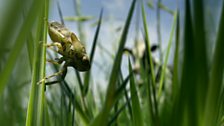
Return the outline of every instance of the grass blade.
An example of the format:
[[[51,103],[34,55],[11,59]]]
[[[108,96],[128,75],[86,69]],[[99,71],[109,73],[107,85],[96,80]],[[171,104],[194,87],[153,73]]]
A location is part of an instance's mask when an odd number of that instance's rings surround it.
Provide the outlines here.
[[[142,6],[142,15],[144,27],[145,33],[145,43],[146,49],[147,63],[144,64],[149,64],[150,66],[151,67],[146,69],[146,70],[150,70],[151,79],[152,85],[152,93],[149,92],[151,92],[150,89],[150,83],[147,83],[151,81],[149,80],[146,81],[147,86],[146,87],[148,93],[149,107],[151,104],[152,106],[148,108],[150,109],[148,110],[153,109],[154,109],[154,112],[151,110],[152,115],[154,118],[155,124],[158,125],[159,121],[158,115],[158,111],[156,95],[156,83],[155,78],[154,65],[151,52],[151,46],[148,33],[147,23],[145,11],[143,3]],[[145,75],[145,72],[143,72],[144,77],[148,78],[148,73],[147,71]],[[153,100],[151,102],[151,93],[152,95]],[[145,62],[144,60],[143,62]],[[152,104],[153,102],[153,105]],[[151,108],[152,107],[154,108]]]
[[[174,17],[173,24],[172,25],[172,29],[170,35],[169,41],[168,42],[168,46],[166,54],[164,63],[162,67],[162,69],[160,81],[159,86],[158,97],[162,96],[161,95],[163,84],[164,83],[163,80],[164,82],[165,71],[167,67],[168,60],[171,47],[172,43],[175,30],[177,19],[177,12],[175,12]]]
[[[223,59],[224,53],[224,49],[223,51],[224,43],[224,38],[223,34],[224,30],[224,4],[223,2],[222,8],[222,12],[221,12],[219,28],[217,35],[216,41],[216,45],[214,54],[213,58],[213,62],[211,70],[211,77],[209,83],[209,85],[206,102],[205,113],[204,125],[207,126],[212,125],[216,125],[218,120],[217,119],[218,112],[219,108],[219,102],[223,107],[223,102],[219,101],[219,99],[224,99],[219,97],[221,96],[221,91],[223,90],[223,79],[224,61],[224,57]],[[223,97],[223,94],[222,96]]]
[[[144,6],[142,3],[142,15],[144,27],[145,35],[146,43],[146,47],[147,53],[146,53],[149,60],[150,67],[151,73],[151,75],[153,86],[155,86],[155,82],[156,84],[155,79],[154,64],[153,63],[151,51],[151,47],[148,33],[148,30],[146,16]]]
[[[44,78],[45,77],[46,65],[46,46],[43,46],[47,44],[47,39],[48,21],[47,23],[48,19],[48,15],[49,5],[49,0],[45,0],[44,7],[44,19],[47,19],[44,21],[43,32],[43,36],[42,41],[43,39],[43,44],[42,48],[41,49],[41,54],[40,59],[41,57],[40,69],[41,67],[40,72],[40,78]],[[39,115],[38,116],[38,120],[37,124],[39,125],[43,125],[45,121],[44,120],[44,108],[47,108],[43,105],[48,105],[46,104],[45,103],[45,92],[44,94],[45,90],[45,81],[43,81],[41,85],[41,87],[39,91],[39,98],[38,111]]]
[[[31,8],[30,9],[26,17],[20,30],[20,32],[16,39],[16,41],[10,54],[9,55],[8,61],[7,61],[5,66],[4,67],[4,68],[0,74],[0,92],[2,92],[3,91],[5,86],[7,83],[9,77],[11,73],[13,68],[12,66],[15,66],[16,61],[24,44],[26,41],[27,34],[32,26],[34,21],[35,21],[36,17],[38,14],[38,8],[40,8],[41,4],[40,5],[41,1],[34,1]]]
[[[130,78],[130,82],[131,96],[132,99],[131,99],[133,116],[133,125],[136,126],[143,126],[143,122],[141,110],[140,104],[138,96],[136,87],[135,86],[136,84],[135,83],[134,76],[132,70],[130,59],[129,60],[129,73],[131,74]]]
[[[90,55],[90,64],[92,67],[92,64],[95,52],[97,42],[100,29],[102,20],[103,10],[103,8],[100,13],[99,21],[97,27],[94,38],[92,47]],[[91,70],[87,72],[85,76],[84,83],[83,96],[86,96],[87,92],[88,94],[89,82]]]
[[[195,98],[195,82],[196,78],[195,73],[196,68],[195,61],[195,57],[194,53],[196,53],[190,49],[193,49],[194,47],[193,31],[192,26],[192,20],[190,10],[190,5],[188,0],[186,2],[185,18],[184,31],[184,54],[181,79],[180,89],[178,93],[178,96],[177,101],[175,101],[174,111],[174,115],[173,119],[175,118],[177,121],[173,123],[178,126],[181,125],[196,125],[197,115],[196,117]]]
[[[129,11],[129,12],[122,34],[120,41],[120,43],[118,51],[114,61],[110,78],[107,90],[105,103],[101,112],[100,113],[92,123],[93,126],[103,125],[103,126],[107,124],[107,120],[111,109],[115,102],[116,83],[118,75],[117,73],[120,69],[121,62],[122,58],[123,51],[127,36],[131,20],[133,14],[136,1],[137,0],[133,0],[131,7]]]
[[[207,53],[207,46],[206,48],[207,41],[205,37],[206,33],[204,17],[204,1],[202,0],[196,0],[198,1],[193,1],[192,5],[193,10],[192,13],[193,11],[192,17],[193,15],[192,21],[193,25],[193,29],[195,44],[193,50],[195,50],[195,54],[196,74],[195,73],[196,79],[196,85],[195,87],[197,91],[196,94],[196,98],[197,108],[196,108],[199,119],[201,121],[204,114],[205,100],[208,88],[208,79],[209,77]]]

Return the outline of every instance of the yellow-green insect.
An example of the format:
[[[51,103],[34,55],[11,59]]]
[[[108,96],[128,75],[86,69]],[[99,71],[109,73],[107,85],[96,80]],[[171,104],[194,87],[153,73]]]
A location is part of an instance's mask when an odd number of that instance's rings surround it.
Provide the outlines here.
[[[86,52],[86,50],[84,46],[79,40],[73,32],[72,32],[63,25],[58,22],[49,22],[48,25],[48,29],[49,35],[53,43],[47,45],[47,47],[52,49],[53,50],[62,55],[62,57],[56,60],[49,60],[49,62],[56,64],[60,64],[64,62],[64,64],[62,70],[50,76],[46,77],[37,83],[40,83],[45,80],[50,78],[61,74],[62,75],[62,79],[64,79],[67,72],[67,67],[74,67],[76,70],[84,72],[84,71],[88,71],[90,68],[90,62]],[[55,82],[45,83],[47,84],[51,84],[59,82],[57,81],[53,81]],[[53,46],[57,47],[57,51],[52,48]]]

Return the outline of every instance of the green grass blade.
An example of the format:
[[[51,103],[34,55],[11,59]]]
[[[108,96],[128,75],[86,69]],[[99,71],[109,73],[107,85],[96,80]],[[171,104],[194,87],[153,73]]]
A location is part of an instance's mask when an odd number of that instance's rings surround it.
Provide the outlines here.
[[[170,35],[170,37],[168,43],[168,47],[166,53],[164,64],[163,63],[162,69],[160,81],[159,86],[158,97],[162,96],[161,95],[163,84],[164,83],[165,71],[166,70],[169,56],[172,43],[175,30],[177,19],[177,12],[175,12],[174,15],[173,23],[172,25],[172,29]]]
[[[94,17],[90,16],[67,16],[69,17],[64,17],[64,20],[69,21],[75,21],[80,22],[84,22],[94,19]]]
[[[80,37],[81,43],[82,41],[84,45],[85,43],[85,35],[83,29],[83,23],[82,25],[83,22],[78,21],[77,24],[79,35],[79,39]],[[81,11],[81,4],[80,0],[73,0],[74,2],[75,12],[77,17],[81,17],[82,16]]]
[[[38,9],[40,6],[41,1],[34,1],[28,13],[26,18],[25,18],[22,26],[20,30],[20,32],[17,37],[14,45],[10,54],[9,55],[8,61],[7,61],[5,66],[4,67],[4,68],[0,74],[0,92],[2,92],[8,81],[8,80],[13,68],[12,66],[14,66],[18,57],[23,46],[26,41],[26,38],[29,31],[32,26],[34,21],[35,21],[36,17],[38,14]]]
[[[224,61],[224,57],[223,59],[224,53],[224,49],[223,51],[224,43],[224,35],[223,37],[224,29],[224,4],[223,2],[219,25],[219,29],[217,34],[215,51],[214,52],[213,61],[211,71],[211,77],[209,83],[209,87],[208,89],[206,102],[205,113],[204,125],[207,126],[212,125],[216,125],[218,120],[217,119],[219,104],[217,103],[221,103],[221,106],[223,106],[223,102],[219,101],[221,93],[221,92],[223,89],[223,79]],[[223,99],[222,97],[221,99]]]
[[[102,110],[98,116],[93,120],[92,125],[94,126],[103,125],[103,126],[107,124],[107,120],[111,109],[115,102],[116,83],[118,75],[117,73],[120,69],[121,62],[122,58],[123,51],[127,36],[131,20],[133,14],[136,1],[137,0],[133,0],[131,7],[129,11],[129,13],[125,24],[124,29],[121,36],[119,48],[116,56],[114,62],[112,69],[108,86],[106,96],[105,103]]]
[[[197,91],[196,93],[197,113],[200,121],[201,119],[202,121],[202,117],[204,114],[205,100],[208,88],[208,80],[209,76],[208,65],[207,50],[206,44],[207,44],[205,36],[206,36],[206,31],[204,17],[205,12],[204,11],[204,1],[202,0],[196,0],[198,1],[193,1],[192,6],[193,12],[192,16],[193,16],[192,21],[193,25],[193,29],[195,44],[193,50],[195,50],[195,55],[196,73],[196,85],[195,87]]]
[[[130,82],[131,96],[132,109],[133,115],[132,113],[133,117],[133,125],[136,126],[143,126],[143,122],[141,110],[139,99],[138,94],[136,94],[137,92],[136,86],[133,73],[132,74],[132,69],[130,59],[129,60],[129,73],[131,74],[130,78]]]
[[[128,82],[130,78],[131,73],[133,73],[133,71],[130,73],[129,74],[122,83],[116,91],[115,96],[116,94],[115,98],[119,99],[122,95],[122,94],[125,89]]]
[[[26,122],[26,126],[32,126],[34,122],[32,121],[34,120],[33,117],[34,107],[35,105],[34,106],[35,94],[37,87],[38,89],[37,85],[37,81],[39,80],[37,80],[39,76],[38,75],[38,71],[39,63],[37,63],[38,58],[39,42],[40,35],[41,31],[40,33],[42,27],[41,27],[43,22],[42,19],[43,19],[42,16],[40,16],[38,22],[36,33],[36,37],[34,43],[35,41],[34,46],[35,48],[33,57],[32,68],[32,75],[31,86],[28,105],[27,111]],[[30,40],[29,42],[31,42]]]
[[[159,4],[159,8],[162,10],[163,10],[172,15],[174,15],[174,11],[169,8],[160,2]]]
[[[149,58],[150,69],[151,71],[151,76],[153,85],[155,88],[155,75],[153,62],[152,58],[151,49],[150,41],[148,31],[148,29],[146,17],[144,6],[142,3],[142,15],[144,27],[146,42],[147,57]]]
[[[8,45],[12,44],[12,42],[10,40],[12,36],[16,36],[18,32],[16,31],[21,31],[22,29],[19,30],[14,30],[19,27],[18,22],[21,18],[21,14],[24,14],[24,8],[26,8],[26,4],[20,4],[20,1],[14,0],[13,0],[8,3],[8,6],[4,7],[6,8],[5,12],[7,12],[4,14],[0,16],[2,16],[2,20],[0,21],[1,25],[0,32],[0,45],[1,43],[0,49],[1,51],[8,47]],[[0,57],[2,57],[6,54],[4,52],[0,52]],[[26,19],[24,20],[27,20],[27,16]],[[7,0],[6,4],[8,2]],[[24,26],[25,25],[21,26],[24,27]],[[2,4],[4,4],[3,2]],[[31,19],[30,17],[29,19]],[[25,34],[24,32],[23,34]]]
[[[102,20],[103,10],[101,10],[99,20],[95,34],[92,47],[90,55],[90,64],[92,67],[92,64],[95,52],[97,42],[100,29]],[[86,96],[87,92],[88,94],[89,83],[91,70],[87,72],[85,76],[84,83],[83,96]]]
[[[30,33],[27,40],[26,44],[27,46],[27,50],[29,58],[29,61],[31,70],[31,72],[33,68],[32,67],[32,63],[34,55],[34,42],[33,37],[31,33],[30,31]]]
[[[186,8],[185,12],[184,29],[184,37],[183,35],[184,41],[184,54],[181,79],[180,89],[178,92],[178,97],[174,104],[176,104],[173,109],[174,109],[174,114],[173,119],[176,119],[177,121],[172,123],[178,126],[181,125],[196,125],[197,115],[196,117],[195,94],[195,81],[196,77],[195,74],[196,67],[194,57],[195,59],[194,51],[191,50],[195,47],[194,46],[193,32],[192,25],[192,19],[190,11],[190,5],[189,1],[186,1],[185,8]]]
[[[176,13],[178,13],[177,16],[177,22],[176,31],[175,46],[175,47],[174,61],[172,62],[174,62],[173,69],[173,82],[172,86],[173,96],[174,100],[177,95],[179,82],[178,81],[178,72],[179,74],[178,69],[179,53],[179,27],[180,29],[179,24],[179,11]]]
[[[41,57],[40,70],[40,78],[44,78],[45,77],[46,63],[46,46],[43,46],[47,44],[47,39],[48,21],[47,23],[48,19],[49,4],[49,0],[45,0],[44,7],[44,19],[47,19],[45,20],[44,21],[43,32],[43,36],[42,41],[43,39],[43,45],[42,44],[40,59]],[[45,103],[45,92],[44,94],[45,90],[45,81],[43,81],[41,85],[39,86],[41,86],[39,91],[39,95],[38,112],[38,119],[37,124],[39,125],[43,125],[45,121],[44,118],[45,117],[44,112],[44,108],[47,108],[43,105],[48,105],[46,104]]]
[[[149,101],[150,104],[153,103],[153,108],[148,108],[151,109],[155,109],[154,114],[151,115],[155,117],[155,119],[154,120],[157,125],[159,123],[158,114],[158,106],[156,96],[156,83],[155,78],[154,65],[152,57],[151,48],[150,40],[149,38],[147,24],[146,16],[144,6],[142,3],[142,15],[144,28],[145,34],[145,42],[146,50],[147,62],[146,64],[150,63],[150,68],[149,68],[145,70],[150,70],[151,80],[148,80],[146,84],[147,84],[146,88],[148,93]],[[151,94],[149,90],[150,90],[150,84],[152,84],[152,95],[153,101],[151,101]],[[145,74],[144,77],[148,78],[148,74]],[[153,83],[148,83],[150,81]],[[144,60],[143,62],[145,62]],[[147,71],[146,73],[148,73]]]
[[[63,18],[63,16],[60,5],[59,6],[59,1],[57,1],[57,7],[60,19],[62,24],[65,25]]]

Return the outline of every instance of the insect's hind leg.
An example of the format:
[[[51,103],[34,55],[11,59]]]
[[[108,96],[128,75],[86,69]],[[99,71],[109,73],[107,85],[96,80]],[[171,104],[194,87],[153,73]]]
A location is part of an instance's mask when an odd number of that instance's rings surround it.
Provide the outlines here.
[[[67,72],[67,65],[64,65],[62,69],[61,71],[60,69],[60,71],[53,74],[49,76],[44,78],[37,83],[40,84],[44,81],[50,78],[61,75],[60,79],[56,81],[46,82],[45,85],[50,85],[61,82],[63,80],[64,80],[65,77]]]
[[[62,75],[59,80],[48,82],[45,83],[45,85],[50,85],[54,84],[59,83],[64,80],[67,72],[67,68],[65,67],[63,67],[64,71],[63,71]]]

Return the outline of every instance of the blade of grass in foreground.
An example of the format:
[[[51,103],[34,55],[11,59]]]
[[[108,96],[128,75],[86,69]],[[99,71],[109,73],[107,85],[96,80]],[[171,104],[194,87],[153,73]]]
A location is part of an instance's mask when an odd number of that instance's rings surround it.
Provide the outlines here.
[[[32,79],[30,92],[28,106],[27,111],[26,122],[26,126],[32,126],[34,124],[33,119],[34,121],[33,117],[34,107],[35,94],[37,86],[36,82],[37,82],[38,75],[38,71],[39,63],[36,61],[38,61],[38,57],[39,43],[40,33],[42,32],[40,32],[42,27],[41,27],[43,22],[43,18],[44,17],[40,16],[38,22],[36,33],[36,37],[34,43],[34,51],[32,66]],[[31,42],[30,40],[29,42]]]
[[[196,1],[192,1],[192,10],[194,10],[190,12],[193,12],[192,16],[192,22],[194,38],[195,42],[194,45],[195,45],[193,49],[195,53],[195,60],[196,68],[195,66],[196,85],[195,84],[196,92],[196,111],[198,116],[198,121],[202,120],[202,119],[204,115],[205,101],[208,88],[209,76],[208,64],[207,53],[207,49],[206,44],[209,44],[205,41],[207,41],[206,36],[205,38],[207,31],[206,33],[205,23],[206,25],[204,15],[208,13],[204,12],[204,0],[194,0]],[[199,121],[197,125],[201,125]]]
[[[116,83],[118,76],[117,72],[118,73],[119,72],[122,58],[123,51],[127,36],[129,27],[130,25],[131,19],[133,14],[136,1],[137,0],[133,0],[131,7],[129,11],[129,13],[125,24],[124,29],[121,36],[119,48],[116,56],[114,62],[112,69],[108,86],[107,90],[106,95],[105,103],[102,110],[93,121],[92,124],[93,126],[97,126],[102,125],[102,126],[107,125],[108,118],[110,111],[112,107],[116,101],[115,102]]]
[[[173,63],[174,61],[173,70],[173,79],[172,90],[173,97],[174,101],[176,97],[177,96],[178,86],[178,69],[179,53],[179,27],[180,29],[179,24],[179,10],[176,12],[178,13],[177,16],[177,24],[176,29],[175,44],[175,50],[174,59]]]
[[[152,106],[150,108],[150,105],[149,106],[149,110],[152,109],[150,110],[154,109],[154,114],[151,115],[155,118],[153,119],[156,125],[160,124],[159,123],[157,102],[156,95],[156,86],[155,77],[154,66],[152,58],[151,49],[150,41],[148,31],[148,27],[146,17],[144,6],[142,3],[142,15],[144,28],[145,34],[145,43],[146,49],[147,63],[149,63],[150,64],[150,68],[145,70],[150,70],[151,80],[146,81],[148,82],[150,81],[152,82],[152,92],[153,93],[149,93],[150,92],[151,92],[150,90],[149,92],[150,88],[150,85],[151,83],[145,83],[147,84],[146,88],[148,93],[146,94],[148,94],[147,96],[149,100],[149,104],[154,103],[153,104],[153,108],[151,108]],[[146,72],[147,74],[144,75],[144,79],[146,77],[148,78],[148,72]],[[151,94],[152,94],[152,96],[153,100],[151,102]]]
[[[213,62],[211,72],[211,78],[210,78],[206,104],[205,111],[205,115],[204,124],[202,125],[206,126],[217,125],[217,115],[219,114],[218,110],[220,105],[218,103],[222,104],[221,106],[223,106],[223,102],[220,102],[219,99],[224,99],[219,97],[223,97],[223,95],[221,96],[221,91],[223,90],[222,86],[223,82],[223,78],[224,62],[224,57],[223,59],[224,53],[224,49],[223,51],[224,43],[224,35],[223,37],[224,29],[224,4],[223,2],[221,15],[220,19],[219,30],[217,34],[215,52],[214,51]]]
[[[160,77],[159,88],[158,97],[162,96],[161,95],[163,84],[165,82],[163,82],[165,75],[166,70],[169,56],[170,52],[170,50],[172,43],[175,29],[177,20],[177,12],[174,13],[173,22],[172,29],[170,34],[170,38],[169,40],[167,49],[166,54],[165,60],[162,67],[161,78]]]
[[[178,92],[177,97],[178,97],[176,101],[175,102],[175,106],[173,107],[174,115],[172,118],[176,120],[175,122],[170,122],[172,123],[176,126],[183,125],[196,125],[197,115],[196,117],[196,112],[195,99],[196,101],[195,94],[195,90],[196,92],[195,85],[196,76],[195,69],[196,71],[195,58],[194,51],[192,51],[195,45],[194,44],[195,42],[193,38],[192,18],[190,11],[190,5],[189,0],[186,0],[185,3],[186,8],[185,13],[184,34],[183,38],[184,44],[184,54],[181,79],[180,89]]]
[[[144,6],[142,3],[142,15],[144,27],[145,34],[146,38],[145,36],[146,40],[146,43],[147,57],[149,57],[149,60],[151,72],[152,83],[154,87],[155,85],[155,75],[153,62],[152,58],[151,49],[150,51],[151,47],[149,38],[148,29],[146,17]]]
[[[46,46],[43,45],[46,45],[47,40],[47,36],[48,22],[47,23],[48,19],[49,2],[49,0],[45,0],[44,7],[44,19],[47,19],[43,21],[45,22],[44,23],[43,32],[43,36],[42,41],[43,39],[43,44],[41,52],[41,57],[40,55],[41,60],[40,69],[40,78],[44,78],[45,74],[46,66]],[[38,120],[37,124],[39,125],[43,125],[44,123],[44,108],[47,108],[43,106],[48,104],[45,104],[45,93],[44,95],[45,89],[45,82],[44,80],[40,86],[41,86],[41,87],[39,91],[39,95],[38,112]]]
[[[37,101],[37,98],[35,98],[36,91],[37,87],[36,83],[38,78],[39,77],[38,72],[39,63],[37,62],[38,60],[39,41],[43,20],[43,13],[42,15],[41,12],[43,11],[40,11],[40,13],[41,15],[39,16],[37,28],[36,33],[34,44],[33,60],[32,65],[32,79],[30,93],[28,105],[26,119],[26,126],[31,126],[35,124],[34,120],[37,120],[33,118],[34,114],[34,106],[35,108],[34,102]],[[33,41],[28,41],[31,42]]]
[[[129,60],[129,73],[131,74],[130,78],[130,82],[131,96],[132,109],[133,115],[132,113],[133,117],[133,125],[136,126],[143,126],[143,122],[141,110],[139,99],[137,92],[136,86],[133,73],[132,70],[130,59]]]
[[[3,91],[5,86],[7,83],[9,77],[12,72],[13,66],[15,66],[16,61],[25,42],[26,42],[26,38],[29,31],[32,26],[34,21],[35,21],[36,17],[38,14],[38,7],[39,9],[41,5],[41,1],[33,1],[33,3],[28,12],[27,16],[24,20],[23,24],[18,35],[16,39],[16,41],[14,45],[10,54],[9,55],[8,61],[7,61],[5,66],[4,67],[4,68],[0,74],[0,92],[2,92]]]

